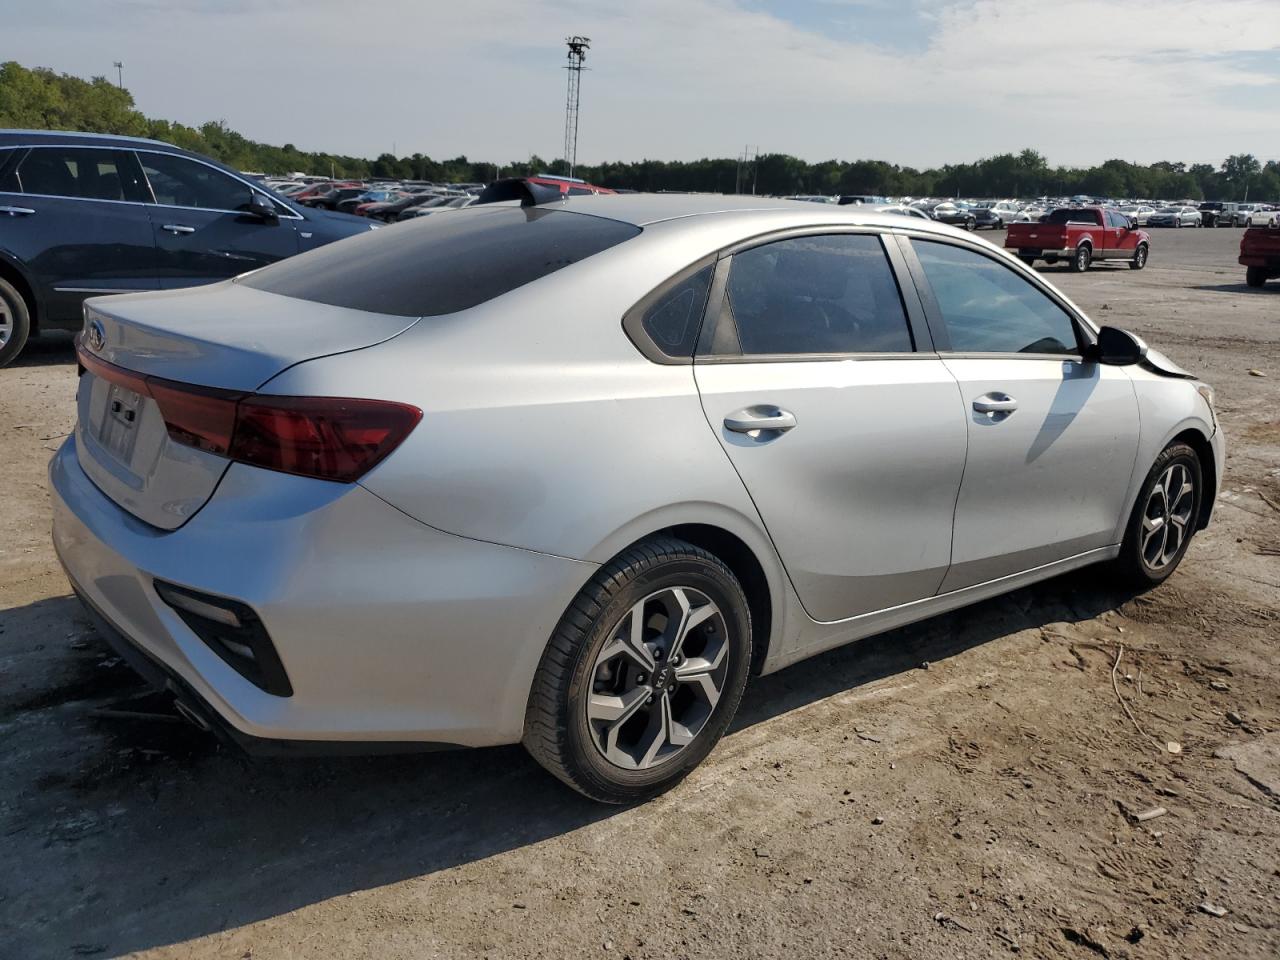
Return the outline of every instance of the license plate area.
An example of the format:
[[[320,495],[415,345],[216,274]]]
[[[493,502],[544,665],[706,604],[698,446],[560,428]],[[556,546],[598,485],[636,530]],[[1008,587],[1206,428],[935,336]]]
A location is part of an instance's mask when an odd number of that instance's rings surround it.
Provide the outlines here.
[[[138,436],[144,398],[137,392],[117,384],[108,384],[104,414],[100,421],[96,438],[103,449],[122,464],[130,464],[133,458]]]

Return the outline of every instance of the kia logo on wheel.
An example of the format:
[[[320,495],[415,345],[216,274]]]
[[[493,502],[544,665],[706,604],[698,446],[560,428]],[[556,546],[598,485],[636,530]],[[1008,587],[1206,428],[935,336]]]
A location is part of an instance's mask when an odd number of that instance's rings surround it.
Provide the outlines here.
[[[87,333],[87,338],[88,346],[95,352],[100,352],[105,345],[105,330],[101,322],[95,319],[90,323]]]

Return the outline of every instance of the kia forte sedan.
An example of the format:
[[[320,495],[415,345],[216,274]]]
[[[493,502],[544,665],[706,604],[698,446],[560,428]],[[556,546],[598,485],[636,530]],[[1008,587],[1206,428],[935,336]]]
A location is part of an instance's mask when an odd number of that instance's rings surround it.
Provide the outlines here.
[[[752,198],[635,195],[539,200],[533,194],[355,238],[207,288],[89,300],[80,339],[79,424],[51,462],[55,546],[74,588],[130,663],[174,693],[186,714],[255,751],[524,743],[537,760],[568,785],[602,802],[633,802],[672,786],[707,756],[729,724],[750,678],[861,638],[1097,562],[1142,587],[1168,578],[1211,515],[1225,447],[1208,388],[1132,335],[1095,324],[1040,276],[994,246],[954,228],[860,208]]]

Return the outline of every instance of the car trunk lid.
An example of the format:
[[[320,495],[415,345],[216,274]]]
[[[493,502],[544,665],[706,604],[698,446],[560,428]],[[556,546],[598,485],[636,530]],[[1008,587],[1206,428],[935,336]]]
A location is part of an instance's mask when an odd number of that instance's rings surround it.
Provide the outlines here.
[[[82,468],[103,493],[140,520],[164,530],[178,529],[208,501],[231,460],[222,455],[173,439],[157,398],[172,386],[205,388],[209,397],[248,395],[286,368],[307,360],[362,348],[391,339],[415,323],[415,318],[374,314],[284,297],[229,282],[199,289],[93,299],[87,302],[80,348],[83,370],[78,392],[77,447]]]

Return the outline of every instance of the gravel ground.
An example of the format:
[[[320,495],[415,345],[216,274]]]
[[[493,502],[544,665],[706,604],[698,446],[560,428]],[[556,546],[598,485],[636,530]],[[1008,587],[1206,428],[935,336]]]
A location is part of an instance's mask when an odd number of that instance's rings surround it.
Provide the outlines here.
[[[1168,583],[1143,596],[1117,594],[1095,574],[1065,577],[834,652],[755,683],[729,736],[687,783],[648,805],[624,810],[595,807],[562,788],[516,748],[377,759],[249,761],[180,723],[103,717],[94,712],[138,690],[134,678],[93,634],[70,596],[49,544],[45,462],[72,424],[75,367],[68,337],[47,337],[0,377],[0,839],[0,958],[138,954],[150,957],[709,957],[1276,957],[1280,952],[1280,427],[1280,283],[1249,291],[1234,260],[1239,230],[1158,230],[1146,272],[1105,265],[1081,276],[1046,267],[1044,272],[1098,320],[1130,328],[1215,385],[1230,457],[1215,520]],[[1132,815],[1158,807],[1167,813],[1138,823]],[[1147,735],[1125,716],[1117,690]],[[1180,742],[1176,756],[1156,744]]]

